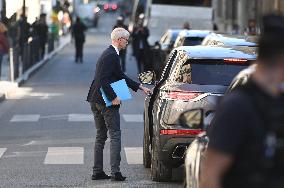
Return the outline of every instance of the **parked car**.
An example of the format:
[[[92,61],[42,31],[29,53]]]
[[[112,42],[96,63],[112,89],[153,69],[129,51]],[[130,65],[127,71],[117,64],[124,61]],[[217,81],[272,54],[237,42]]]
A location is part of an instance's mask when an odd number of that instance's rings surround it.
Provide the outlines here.
[[[112,0],[108,1],[105,1],[103,5],[103,8],[105,12],[116,12],[118,9],[118,3],[114,1],[110,1]]]
[[[223,95],[234,76],[241,70],[248,66],[249,63],[256,58],[255,48],[241,47],[222,47],[200,46],[183,46],[173,50],[167,64],[159,81],[155,80],[155,76],[154,72],[148,72],[140,74],[139,78],[142,83],[147,84],[155,84],[153,90],[152,94],[145,99],[144,114],[144,128],[143,151],[143,163],[146,168],[151,167],[151,176],[153,181],[169,181],[172,175],[172,169],[179,166],[183,163],[185,151],[187,147],[202,130],[196,126],[191,129],[185,129],[178,124],[178,116],[186,109],[197,108],[203,108],[209,111],[214,109],[219,97]]]
[[[159,42],[160,46],[161,46],[161,50],[167,52],[165,53],[169,54],[173,48],[173,46],[175,42],[175,41],[179,34],[182,29],[170,29],[165,32],[165,33],[161,38]]]
[[[170,53],[173,48],[174,43],[179,33],[182,29],[170,29],[165,32],[165,33],[161,38],[159,42],[156,42],[156,43],[152,48],[153,64],[153,68],[155,73],[158,78],[160,78],[162,72],[165,66],[166,62]]]
[[[253,36],[237,35],[221,34],[211,33],[211,34],[205,37],[201,44],[201,45],[210,46],[247,46],[256,47],[258,38],[257,36]]]
[[[174,44],[174,48],[181,46],[191,46],[200,45],[205,37],[211,33],[211,31],[207,30],[182,30],[177,37],[176,40]]]
[[[206,130],[214,116],[214,110],[209,113],[202,109],[192,109],[185,112],[180,115],[179,122],[183,127],[188,128],[192,126],[192,124],[196,124],[200,129],[205,130],[200,134],[199,134],[189,146],[186,152],[185,157],[185,171],[184,188],[198,188],[199,178],[201,168],[200,167],[201,162],[204,156],[204,152],[206,151],[209,139],[206,133]],[[227,93],[238,87],[245,84],[250,76],[255,70],[256,64],[254,64],[240,72],[233,80],[228,88]]]

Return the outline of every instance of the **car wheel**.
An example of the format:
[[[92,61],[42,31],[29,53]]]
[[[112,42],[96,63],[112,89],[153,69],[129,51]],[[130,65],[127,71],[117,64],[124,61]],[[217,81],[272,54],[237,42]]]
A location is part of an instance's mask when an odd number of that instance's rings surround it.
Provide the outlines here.
[[[149,133],[149,129],[147,129],[147,125],[145,123],[145,112],[144,115],[144,128],[143,145],[143,164],[145,168],[150,168],[151,166],[151,159],[150,146]]]
[[[157,138],[153,137],[152,142],[152,146],[151,163],[151,177],[153,181],[163,182],[166,181],[170,181],[172,176],[172,168],[169,168],[164,165],[160,160],[158,157],[159,146]]]

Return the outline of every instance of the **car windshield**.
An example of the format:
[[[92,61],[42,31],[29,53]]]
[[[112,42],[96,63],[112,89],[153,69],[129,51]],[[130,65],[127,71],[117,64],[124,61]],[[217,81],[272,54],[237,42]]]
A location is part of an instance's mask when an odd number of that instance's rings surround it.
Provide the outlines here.
[[[236,63],[234,62],[224,62],[224,60],[218,60],[214,59],[206,60],[190,59],[183,64],[179,66],[175,66],[171,76],[171,79],[175,81],[181,83],[189,83],[203,85],[221,85],[228,86],[232,80],[240,71],[248,66],[249,62]]]

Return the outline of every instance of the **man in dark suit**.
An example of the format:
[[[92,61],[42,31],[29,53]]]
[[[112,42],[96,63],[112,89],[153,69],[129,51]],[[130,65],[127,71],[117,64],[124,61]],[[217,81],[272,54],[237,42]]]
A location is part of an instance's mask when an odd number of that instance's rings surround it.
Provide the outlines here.
[[[113,90],[110,84],[121,79],[125,79],[127,84],[132,90],[137,91],[138,89],[143,90],[146,94],[150,92],[150,89],[144,87],[140,84],[132,80],[125,75],[121,69],[119,55],[119,50],[125,49],[128,43],[129,36],[129,32],[123,28],[117,28],[112,31],[111,36],[112,43],[102,54],[98,60],[94,79],[92,83],[88,94],[87,101],[90,102],[92,113],[93,111],[97,131],[94,152],[94,163],[92,179],[94,180],[105,179],[110,179],[117,181],[123,181],[127,178],[121,175],[120,168],[120,164],[121,158],[120,154],[121,148],[121,141],[120,120],[119,109],[121,102]],[[109,131],[110,139],[110,154],[111,176],[106,175],[103,169],[103,151],[106,139],[107,139],[107,131]],[[106,107],[100,91],[101,87],[105,93],[107,98],[112,102],[112,106]]]
[[[72,37],[74,37],[75,41],[75,47],[76,51],[75,56],[75,62],[77,63],[79,60],[82,64],[83,60],[83,48],[85,41],[85,32],[87,29],[87,28],[84,23],[83,23],[79,17],[77,17],[76,21],[72,28]]]

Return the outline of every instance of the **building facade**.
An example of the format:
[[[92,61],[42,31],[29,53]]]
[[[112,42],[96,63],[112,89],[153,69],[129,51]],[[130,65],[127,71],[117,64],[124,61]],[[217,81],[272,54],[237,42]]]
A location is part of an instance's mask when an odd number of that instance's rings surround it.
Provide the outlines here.
[[[234,33],[246,33],[249,23],[252,22],[255,24],[256,30],[258,33],[261,27],[260,20],[262,15],[264,14],[273,12],[284,13],[284,0],[214,0],[212,5],[214,9],[214,22],[218,27],[219,30],[222,31]]]

